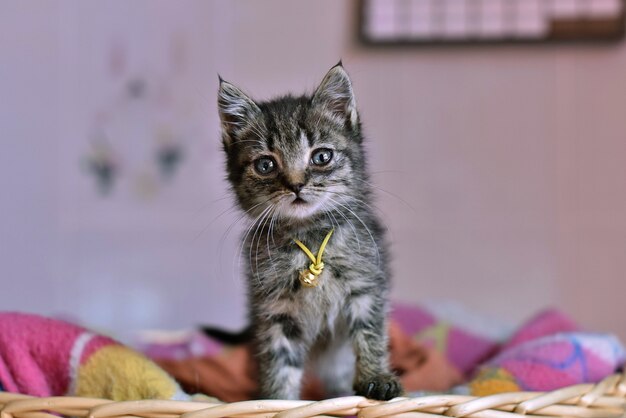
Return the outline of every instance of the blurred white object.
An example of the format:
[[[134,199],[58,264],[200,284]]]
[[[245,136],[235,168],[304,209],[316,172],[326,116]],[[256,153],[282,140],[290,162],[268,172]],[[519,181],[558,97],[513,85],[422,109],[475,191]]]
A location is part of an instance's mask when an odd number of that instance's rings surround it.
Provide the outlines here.
[[[437,32],[437,28],[434,23],[435,19],[433,2],[438,0],[412,0],[409,7],[410,12],[409,23],[409,30],[411,38],[426,39],[432,38]]]
[[[623,7],[623,1],[619,0],[590,0],[585,3],[583,13],[589,17],[598,18],[607,18],[614,17],[622,13]]]
[[[462,39],[467,37],[468,33],[468,13],[466,0],[448,0],[444,3],[443,10],[443,27],[442,36],[446,38],[457,38]]]
[[[583,14],[583,2],[576,0],[553,0],[547,3],[551,5],[548,11],[551,17],[558,19],[569,19],[581,17]]]
[[[546,0],[516,0],[515,5],[515,33],[516,37],[526,39],[541,38],[547,35],[549,28],[549,24],[546,13]]]
[[[483,0],[482,7],[480,11],[480,36],[486,38],[500,38],[507,35],[507,29],[505,23],[505,0]]]

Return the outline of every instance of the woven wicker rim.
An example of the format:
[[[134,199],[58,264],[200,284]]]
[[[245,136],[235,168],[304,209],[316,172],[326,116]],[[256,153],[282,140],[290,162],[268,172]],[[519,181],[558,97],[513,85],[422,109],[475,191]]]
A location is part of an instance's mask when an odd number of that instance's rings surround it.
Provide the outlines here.
[[[626,418],[626,374],[615,374],[596,384],[580,384],[549,392],[514,392],[481,397],[450,395],[437,395],[412,398],[397,398],[387,402],[376,401],[357,396],[330,399],[316,402],[309,401],[259,400],[223,404],[219,403],[151,400],[117,402],[109,400],[73,397],[53,397],[41,398],[4,392],[0,394],[0,418],[56,418],[60,415],[89,418],[218,418],[225,417],[248,418],[284,418],[339,417],[356,415],[360,418],[431,418],[436,417],[509,418],[524,416],[551,418],[557,417],[608,418]]]

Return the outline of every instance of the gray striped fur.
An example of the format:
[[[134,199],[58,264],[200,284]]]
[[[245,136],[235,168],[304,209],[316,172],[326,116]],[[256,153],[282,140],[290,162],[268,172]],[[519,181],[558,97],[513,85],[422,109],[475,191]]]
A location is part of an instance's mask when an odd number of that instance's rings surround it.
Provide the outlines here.
[[[250,319],[259,366],[261,398],[299,399],[302,377],[306,368],[311,368],[324,382],[328,396],[355,393],[377,399],[390,399],[402,393],[400,384],[389,368],[386,314],[389,285],[388,254],[383,230],[371,205],[371,187],[367,173],[360,122],[350,80],[341,63],[329,71],[316,91],[310,96],[286,96],[263,102],[255,102],[238,88],[221,79],[218,100],[228,177],[239,206],[249,215],[251,222],[242,240],[243,257],[246,263]],[[305,289],[299,282],[299,273],[311,263],[292,240],[299,239],[315,252],[331,227],[335,231],[327,247],[324,259],[325,267],[318,287]],[[327,166],[318,166],[312,163],[312,153],[321,148],[332,150],[332,159]],[[272,158],[277,169],[268,174],[260,174],[255,167],[260,158]]]

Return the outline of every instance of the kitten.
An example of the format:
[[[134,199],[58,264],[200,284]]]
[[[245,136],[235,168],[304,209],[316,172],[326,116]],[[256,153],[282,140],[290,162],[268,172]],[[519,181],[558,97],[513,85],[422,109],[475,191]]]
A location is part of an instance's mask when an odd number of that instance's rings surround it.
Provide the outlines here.
[[[386,317],[389,282],[387,251],[381,226],[370,206],[371,190],[367,175],[362,133],[351,82],[340,62],[329,71],[312,96],[287,96],[264,102],[255,102],[238,88],[220,78],[218,105],[229,180],[239,205],[254,220],[242,240],[247,261],[250,326],[258,362],[261,396],[265,398],[299,399],[304,368],[311,367],[322,380],[330,397],[353,393],[375,399],[388,400],[401,394],[402,388],[389,367]],[[323,256],[324,268],[317,287],[304,287],[299,275],[312,263],[293,240],[298,239],[316,253],[326,235],[334,229]]]

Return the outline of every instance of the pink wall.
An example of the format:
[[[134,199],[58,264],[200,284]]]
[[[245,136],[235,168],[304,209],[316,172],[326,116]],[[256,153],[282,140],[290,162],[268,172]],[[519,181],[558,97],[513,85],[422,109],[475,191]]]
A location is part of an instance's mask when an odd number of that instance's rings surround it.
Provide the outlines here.
[[[395,298],[409,301],[454,299],[502,319],[520,320],[543,306],[557,305],[593,329],[612,330],[626,338],[626,326],[619,316],[626,284],[626,165],[622,163],[626,154],[626,45],[419,49],[367,49],[355,43],[353,1],[270,1],[156,2],[52,2],[8,1],[0,5],[0,130],[4,149],[0,156],[0,180],[3,192],[0,225],[0,269],[11,294],[3,308],[75,315],[94,325],[121,333],[145,327],[178,327],[209,321],[235,326],[244,322],[243,286],[231,263],[238,242],[233,235],[223,244],[221,262],[208,256],[219,251],[219,238],[236,216],[228,215],[208,225],[228,204],[211,201],[224,195],[214,100],[217,72],[261,98],[277,93],[312,89],[330,65],[342,58],[352,77],[365,124],[376,185],[407,202],[380,191],[377,199],[394,240]],[[136,57],[137,72],[156,66],[168,32],[185,33],[189,39],[189,70],[177,88],[190,100],[201,135],[176,186],[151,202],[95,198],[78,166],[85,144],[89,111],[107,91],[99,69],[109,40],[127,36]]]

